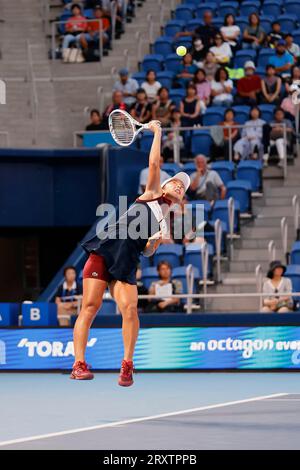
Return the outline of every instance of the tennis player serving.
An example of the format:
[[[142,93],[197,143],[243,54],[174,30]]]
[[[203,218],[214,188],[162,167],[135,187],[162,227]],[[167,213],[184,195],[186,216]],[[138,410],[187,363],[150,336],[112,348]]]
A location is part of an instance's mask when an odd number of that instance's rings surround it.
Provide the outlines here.
[[[124,354],[118,383],[122,386],[129,386],[133,384],[133,356],[139,330],[139,321],[137,308],[138,300],[136,281],[136,272],[142,252],[145,256],[151,256],[156,250],[164,237],[168,232],[167,224],[165,219],[172,204],[181,202],[190,184],[190,178],[186,173],[180,172],[160,185],[161,126],[159,121],[152,121],[147,124],[147,129],[153,132],[154,136],[149,158],[149,172],[145,191],[130,207],[126,213],[122,215],[116,223],[109,226],[105,232],[96,234],[93,238],[83,243],[83,247],[89,255],[83,271],[83,293],[82,308],[74,328],[74,337],[75,359],[71,375],[72,379],[87,380],[92,379],[93,375],[85,359],[85,353],[90,327],[101,305],[104,292],[108,285],[112,296],[116,302],[122,315],[122,328],[124,348]],[[139,235],[131,236],[129,225],[139,217]]]

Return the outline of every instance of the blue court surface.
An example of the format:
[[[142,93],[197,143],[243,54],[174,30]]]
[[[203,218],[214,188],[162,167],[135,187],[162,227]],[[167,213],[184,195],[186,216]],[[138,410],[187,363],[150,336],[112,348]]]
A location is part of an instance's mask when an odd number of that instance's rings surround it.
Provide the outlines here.
[[[139,373],[135,375],[134,387],[124,388],[117,386],[117,373],[97,373],[93,381],[71,381],[67,374],[53,373],[0,373],[0,413],[2,425],[0,429],[0,450],[9,449],[134,449],[181,449],[300,449],[300,373]]]

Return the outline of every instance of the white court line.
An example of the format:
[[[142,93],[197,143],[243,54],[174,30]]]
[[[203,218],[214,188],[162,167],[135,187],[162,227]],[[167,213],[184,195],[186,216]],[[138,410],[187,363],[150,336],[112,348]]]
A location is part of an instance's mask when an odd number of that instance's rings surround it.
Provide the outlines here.
[[[109,428],[125,425],[169,417],[190,413],[209,410],[258,401],[289,395],[289,393],[278,393],[276,394],[261,396],[240,400],[211,405],[178,411],[160,414],[144,417],[131,419],[98,425],[68,430],[64,431],[21,438],[0,442],[0,447],[25,442],[45,439],[55,437],[68,435],[77,433]]]

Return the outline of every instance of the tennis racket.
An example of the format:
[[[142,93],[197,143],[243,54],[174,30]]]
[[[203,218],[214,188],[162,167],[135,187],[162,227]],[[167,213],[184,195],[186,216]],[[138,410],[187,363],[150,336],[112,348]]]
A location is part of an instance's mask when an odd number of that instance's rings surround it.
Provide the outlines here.
[[[117,109],[111,112],[109,116],[109,126],[110,132],[113,138],[118,145],[126,147],[132,144],[135,140],[141,131],[149,129],[148,124],[142,124],[137,121],[129,114],[126,111]]]

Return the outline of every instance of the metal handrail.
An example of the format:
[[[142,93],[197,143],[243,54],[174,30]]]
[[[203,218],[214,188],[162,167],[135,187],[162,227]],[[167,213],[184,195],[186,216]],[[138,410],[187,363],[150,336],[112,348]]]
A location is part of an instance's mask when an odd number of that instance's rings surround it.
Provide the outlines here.
[[[32,48],[34,47],[38,47],[38,45],[29,43],[29,40],[27,40],[28,67],[28,80],[30,84],[30,100],[31,112],[33,123],[33,136],[32,141],[33,145],[37,145],[37,134],[38,112],[39,103],[38,101],[38,97],[35,78],[34,77],[33,65]]]
[[[263,274],[261,265],[257,265],[255,270],[256,280],[256,285],[257,291],[259,294],[259,310],[261,310],[263,303],[262,289],[263,283]]]
[[[222,280],[221,275],[221,254],[222,234],[223,230],[222,228],[222,224],[220,219],[216,219],[214,226],[215,232],[215,238],[216,258],[217,277],[217,281],[219,284]]]
[[[208,249],[208,245],[206,241],[204,241],[201,248],[202,273],[203,279],[202,278],[203,288],[203,293],[206,294],[207,292],[208,269],[208,260],[209,254]],[[203,309],[205,312],[206,308],[206,300],[204,297]]]
[[[288,251],[288,223],[286,217],[282,217],[281,222],[281,231],[282,247],[284,255],[287,259]]]
[[[115,39],[116,27],[117,8],[117,2],[114,0],[111,3],[110,7],[111,19],[111,23],[112,31],[111,44],[113,47],[113,43]]]
[[[268,245],[269,261],[270,263],[276,259],[276,246],[274,240],[270,240],[269,244]]]
[[[230,197],[228,200],[228,215],[229,229],[230,249],[230,258],[232,261],[233,257],[234,249],[233,243],[234,235],[234,227],[235,209],[235,205],[233,197]]]
[[[294,220],[294,226],[296,237],[297,240],[299,237],[299,231],[300,229],[299,224],[300,206],[300,200],[298,195],[294,195],[292,201],[293,212]]]

